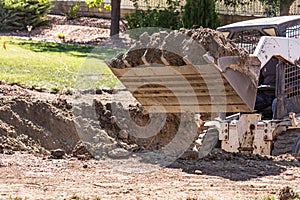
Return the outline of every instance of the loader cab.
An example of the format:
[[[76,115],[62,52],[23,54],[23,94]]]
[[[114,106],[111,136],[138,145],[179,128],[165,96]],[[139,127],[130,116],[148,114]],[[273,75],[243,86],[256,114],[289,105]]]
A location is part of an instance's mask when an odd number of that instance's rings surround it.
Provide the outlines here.
[[[277,101],[276,96],[276,86],[279,79],[278,76],[277,70],[279,63],[279,59],[273,56],[265,65],[261,68],[259,76],[257,92],[256,96],[256,100],[254,110],[255,108],[256,112],[261,114],[263,119],[272,119],[273,117],[273,113],[275,117],[275,113],[276,111],[276,107],[275,105]]]
[[[269,60],[272,61],[271,66],[273,75],[269,76],[268,79],[272,78],[271,85],[259,85],[258,90],[258,96],[262,93],[266,93],[272,96],[272,100],[269,105],[260,110],[256,111],[261,114],[263,119],[281,119],[289,115],[289,112],[300,113],[300,109],[299,105],[300,101],[300,66],[290,65],[292,64],[275,57],[273,57]],[[261,69],[260,77],[261,79],[264,69],[264,68]]]
[[[230,39],[239,46],[246,49],[249,53],[253,53],[257,44],[259,40],[262,36],[273,36],[295,38],[300,38],[300,15],[295,15],[293,16],[284,16],[268,18],[262,18],[244,21],[231,24],[227,25],[217,28],[217,30],[221,32],[229,39]]]
[[[226,25],[216,29],[221,32],[229,39],[230,39],[239,46],[245,49],[250,53],[254,53],[256,47],[259,41],[262,36],[273,36],[293,38],[300,38],[300,15],[295,15],[291,16],[284,16],[268,18],[262,18],[244,21]],[[259,111],[264,117],[268,119],[272,119],[272,117],[280,118],[288,115],[288,112],[299,110],[296,105],[300,103],[297,98],[298,94],[288,94],[289,90],[286,88],[291,88],[290,84],[291,85],[300,85],[300,76],[298,81],[298,76],[291,78],[292,74],[298,74],[299,66],[291,66],[287,63],[283,62],[277,62],[279,63],[276,75],[276,88],[259,88],[257,92],[262,92],[259,90],[274,90],[275,96],[278,103],[276,107],[274,116],[272,110],[274,110],[274,107],[270,106]],[[298,87],[292,91],[298,91]]]
[[[277,101],[276,106],[276,112],[275,114],[277,119],[281,119],[289,115],[289,113],[293,112],[294,113],[300,113],[300,66],[298,65],[295,66],[283,61],[278,64],[277,71],[276,94]]]

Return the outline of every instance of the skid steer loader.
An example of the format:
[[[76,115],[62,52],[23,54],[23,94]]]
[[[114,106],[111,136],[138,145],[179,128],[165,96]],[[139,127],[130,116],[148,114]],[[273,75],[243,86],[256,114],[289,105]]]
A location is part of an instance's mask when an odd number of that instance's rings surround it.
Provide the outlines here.
[[[161,112],[180,113],[192,112],[201,114],[204,126],[208,128],[200,149],[200,157],[207,155],[217,143],[221,140],[221,149],[232,152],[252,153],[266,155],[275,155],[289,153],[300,155],[300,76],[299,60],[300,56],[300,29],[300,16],[283,16],[285,17],[264,18],[240,22],[220,27],[216,31],[204,28],[166,32],[162,31],[151,35],[147,33],[142,34],[139,41],[125,53],[119,55],[107,62],[108,66],[146,110],[157,113]],[[276,72],[276,88],[258,86],[260,72],[271,59],[277,59]],[[264,88],[275,92],[274,105],[264,110],[254,110],[257,93]]]

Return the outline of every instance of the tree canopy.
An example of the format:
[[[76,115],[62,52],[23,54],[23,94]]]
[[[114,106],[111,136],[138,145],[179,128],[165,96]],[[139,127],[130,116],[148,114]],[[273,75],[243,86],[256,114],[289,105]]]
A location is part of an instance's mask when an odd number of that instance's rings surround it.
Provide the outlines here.
[[[274,15],[274,10],[279,9],[279,12],[281,16],[288,15],[289,13],[290,6],[296,1],[294,0],[258,0],[261,2],[266,6],[267,10],[266,9],[267,13],[266,14],[271,16]],[[250,3],[256,0],[216,0],[219,1],[224,1],[224,3],[225,5],[234,7],[238,6],[242,6]]]

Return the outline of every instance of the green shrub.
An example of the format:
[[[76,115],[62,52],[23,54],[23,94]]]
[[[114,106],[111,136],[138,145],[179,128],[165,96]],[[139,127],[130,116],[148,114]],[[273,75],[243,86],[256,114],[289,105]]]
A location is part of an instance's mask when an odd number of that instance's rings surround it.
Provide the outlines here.
[[[128,24],[128,28],[131,29],[146,27],[160,27],[170,29],[177,29],[180,21],[180,13],[178,9],[180,1],[178,0],[166,0],[167,7],[162,9],[160,5],[159,5],[153,8],[148,4],[146,5],[148,5],[146,10],[141,9],[138,4],[136,0],[131,0],[134,2],[135,12],[131,14],[126,15],[125,18],[127,20]],[[146,0],[146,4],[147,3],[149,2]]]
[[[20,30],[24,29],[28,26],[32,26],[33,28],[39,25],[45,21],[45,17],[49,12],[52,6],[51,0],[2,0],[0,3],[0,31]]]
[[[76,4],[72,4],[68,10],[66,16],[68,20],[73,20],[77,18],[79,16],[77,15],[80,7],[81,3],[79,0]]]
[[[214,29],[220,26],[220,19],[219,15],[215,10],[215,1],[209,0],[186,0],[186,3],[182,10],[182,22],[181,26],[187,28],[191,28],[194,26],[202,26],[208,28],[212,28]]]
[[[277,16],[278,13],[280,13],[280,5],[278,1],[264,0],[260,0],[261,3],[262,1],[264,8],[264,15],[269,16],[267,17],[272,17]]]

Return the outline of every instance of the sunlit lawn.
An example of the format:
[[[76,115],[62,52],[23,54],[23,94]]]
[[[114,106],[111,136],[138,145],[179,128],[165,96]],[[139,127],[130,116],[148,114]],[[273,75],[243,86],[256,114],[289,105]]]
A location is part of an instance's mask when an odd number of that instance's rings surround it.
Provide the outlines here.
[[[105,59],[109,59],[115,56],[117,53],[122,51],[122,49],[104,48],[100,47],[84,46],[56,43],[39,42],[37,41],[16,39],[11,37],[0,37],[0,79],[10,83],[14,83],[22,85],[26,87],[36,87],[48,89],[65,89],[99,87],[113,87],[119,84],[118,80],[114,77],[109,69],[104,62]],[[5,42],[6,49],[2,46]]]

